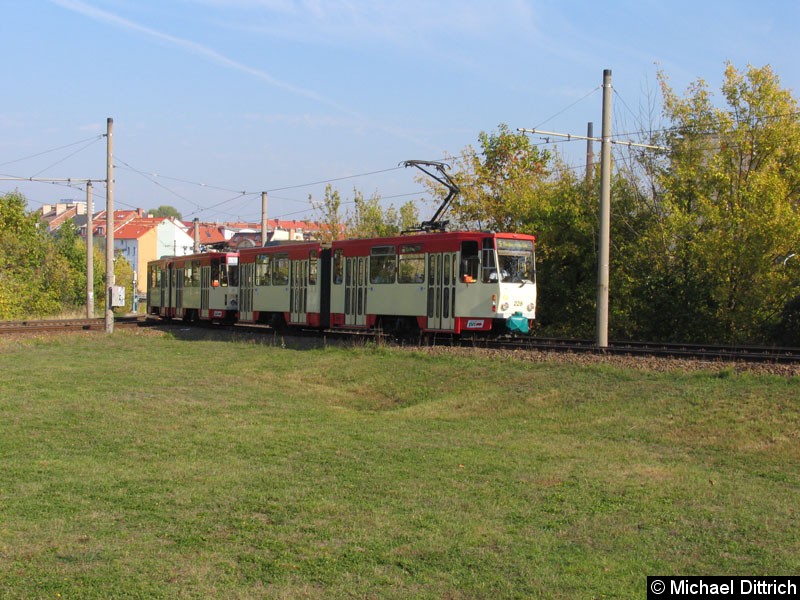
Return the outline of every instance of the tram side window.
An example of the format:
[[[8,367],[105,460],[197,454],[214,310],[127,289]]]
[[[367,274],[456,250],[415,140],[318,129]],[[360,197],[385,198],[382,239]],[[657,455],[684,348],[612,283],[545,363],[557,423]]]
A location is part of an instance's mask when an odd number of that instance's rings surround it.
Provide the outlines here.
[[[271,279],[271,257],[268,255],[258,255],[256,258],[256,285],[260,286],[269,285],[272,283]]]
[[[309,254],[309,264],[308,285],[314,285],[317,283],[318,261],[318,254],[316,250],[312,250]]]
[[[371,249],[370,261],[369,265],[370,273],[370,283],[377,284],[394,283],[396,275],[396,256],[394,246],[378,246]]]
[[[344,260],[343,253],[342,249],[337,249],[334,251],[333,262],[333,284],[343,284]]]
[[[498,282],[496,256],[494,246],[494,238],[486,238],[483,240],[482,261],[483,266],[482,271],[482,281],[486,283]]]
[[[405,245],[400,247],[400,252],[398,270],[398,283],[423,283],[425,278],[425,256],[420,245]]]
[[[200,287],[200,265],[198,260],[193,260],[186,263],[184,269],[184,287]]]
[[[212,287],[227,287],[228,283],[227,272],[227,266],[218,258],[211,259],[211,271]]]
[[[239,271],[238,258],[234,257],[229,259],[229,262],[227,266],[228,276],[229,285],[236,287],[239,285]]]
[[[469,283],[475,282],[479,280],[480,261],[478,241],[464,241],[461,246],[461,263],[459,277],[462,282]]]
[[[228,264],[221,258],[214,258],[211,262],[211,267],[212,287],[220,287],[238,286],[238,263]],[[231,261],[237,260],[234,256]]]
[[[289,275],[290,263],[288,254],[280,254],[275,255],[273,269],[273,285],[286,285],[289,281]]]

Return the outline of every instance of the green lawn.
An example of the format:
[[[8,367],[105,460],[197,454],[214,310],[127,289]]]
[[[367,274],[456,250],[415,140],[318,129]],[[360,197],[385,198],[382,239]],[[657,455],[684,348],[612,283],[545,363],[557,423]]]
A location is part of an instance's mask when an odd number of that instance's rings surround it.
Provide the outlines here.
[[[247,342],[192,341],[118,331],[12,343],[0,339],[0,596],[14,598],[202,597],[217,598],[485,598],[643,598],[647,575],[792,575],[800,572],[800,379],[723,373],[644,372],[606,366],[554,364],[370,347],[300,350]]]

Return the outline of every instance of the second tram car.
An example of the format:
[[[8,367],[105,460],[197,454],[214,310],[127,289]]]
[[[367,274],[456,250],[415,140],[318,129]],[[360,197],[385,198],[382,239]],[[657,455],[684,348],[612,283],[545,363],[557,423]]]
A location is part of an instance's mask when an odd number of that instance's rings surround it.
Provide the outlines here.
[[[158,315],[166,318],[178,318],[191,322],[198,320],[204,320],[224,322],[235,322],[239,312],[238,299],[239,288],[238,265],[238,252],[209,252],[200,254],[175,257],[167,257],[148,263],[148,314]]]
[[[240,308],[239,321],[249,323],[265,323],[277,328],[287,325],[328,328],[328,296],[330,273],[329,248],[319,242],[275,242],[263,247],[240,249]]]

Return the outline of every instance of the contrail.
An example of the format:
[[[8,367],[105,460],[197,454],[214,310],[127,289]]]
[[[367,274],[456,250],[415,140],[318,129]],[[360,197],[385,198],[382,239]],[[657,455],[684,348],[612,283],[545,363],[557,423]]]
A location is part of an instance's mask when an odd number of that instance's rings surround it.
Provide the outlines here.
[[[54,4],[97,21],[110,24],[117,27],[142,34],[180,48],[185,51],[232,70],[242,72],[277,88],[285,90],[294,95],[306,98],[331,108],[358,121],[364,126],[382,131],[395,138],[405,140],[421,146],[428,147],[429,143],[419,139],[414,135],[401,127],[389,127],[330,99],[312,90],[306,89],[275,78],[265,71],[247,65],[234,60],[209,47],[190,40],[166,34],[91,5],[81,0],[49,0]]]
[[[120,28],[137,32],[168,43],[227,68],[245,73],[269,84],[295,94],[329,106],[348,115],[361,118],[362,116],[343,106],[311,90],[299,87],[273,77],[264,71],[238,62],[204,45],[155,30],[96,7],[90,5],[80,0],[50,0],[55,4],[95,20],[111,24]]]

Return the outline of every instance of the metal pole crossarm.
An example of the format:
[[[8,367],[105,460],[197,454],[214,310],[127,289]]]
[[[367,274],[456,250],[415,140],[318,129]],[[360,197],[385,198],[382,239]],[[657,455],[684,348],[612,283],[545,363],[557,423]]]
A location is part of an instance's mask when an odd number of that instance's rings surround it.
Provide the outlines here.
[[[628,141],[618,140],[610,140],[610,144],[616,144],[623,145],[629,147],[636,147],[648,149],[658,150],[665,151],[669,151],[669,147],[637,143]]]
[[[571,140],[584,140],[602,142],[603,138],[576,135],[533,129],[519,128],[516,130],[523,133],[536,134],[546,136],[562,137]],[[638,147],[656,150],[668,151],[669,147],[637,143],[628,141],[618,140],[607,140],[612,144],[624,145],[628,147]]]
[[[105,183],[106,179],[84,179],[68,178],[64,179],[52,178],[16,177],[0,177],[0,181],[28,181],[33,182],[56,183]]]
[[[550,136],[561,137],[569,139],[581,140],[598,141],[602,141],[601,138],[584,136],[553,132],[535,129],[519,128],[518,127],[517,131],[524,133],[544,135],[545,136]]]

